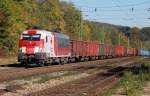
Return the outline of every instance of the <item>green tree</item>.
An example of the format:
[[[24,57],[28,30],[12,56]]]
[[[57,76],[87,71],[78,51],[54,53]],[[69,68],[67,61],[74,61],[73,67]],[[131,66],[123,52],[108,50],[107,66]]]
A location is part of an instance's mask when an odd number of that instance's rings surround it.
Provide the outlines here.
[[[82,17],[81,19],[81,14],[80,10],[76,9],[72,3],[62,2],[61,3],[61,9],[64,13],[63,12],[64,16],[63,17],[65,21],[65,30],[68,35],[73,39],[80,39],[80,35],[81,25],[81,21]]]

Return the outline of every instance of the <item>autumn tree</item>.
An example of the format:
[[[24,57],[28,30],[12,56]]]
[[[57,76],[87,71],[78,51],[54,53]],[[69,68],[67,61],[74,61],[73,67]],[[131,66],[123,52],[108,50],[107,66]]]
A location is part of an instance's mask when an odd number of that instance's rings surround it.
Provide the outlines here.
[[[132,47],[134,47],[138,48],[140,45],[140,39],[139,32],[140,34],[140,29],[136,27],[132,27],[134,28],[131,28],[130,32],[131,30],[131,34],[130,39]]]
[[[81,24],[81,18],[82,20],[81,15],[81,14],[80,10],[76,9],[74,5],[72,3],[62,2],[61,3],[61,10],[62,10],[64,15],[63,16],[63,17],[65,21],[65,30],[68,35],[73,39],[80,39]]]

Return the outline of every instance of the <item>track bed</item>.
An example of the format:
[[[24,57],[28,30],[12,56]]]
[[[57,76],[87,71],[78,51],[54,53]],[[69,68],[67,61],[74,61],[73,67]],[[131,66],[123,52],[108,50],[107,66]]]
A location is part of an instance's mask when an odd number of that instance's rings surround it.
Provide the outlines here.
[[[51,88],[37,92],[30,94],[28,95],[35,96],[96,96],[98,91],[99,92],[100,92],[111,87],[116,83],[119,81],[119,76],[124,73],[122,72],[124,71],[130,67],[134,67],[131,65],[136,64],[142,64],[140,63],[135,63],[131,62],[133,63],[129,63],[122,65],[124,66],[120,66],[112,69],[105,70],[104,72],[97,73],[91,76],[87,77],[71,82],[64,84]]]
[[[125,61],[129,61],[127,62],[134,60],[132,59],[137,59],[137,60],[142,57],[124,57],[122,58],[117,58],[113,59],[101,60],[94,61],[82,62],[72,64],[58,65],[43,67],[29,68],[27,69],[23,68],[19,68],[7,70],[4,70],[0,72],[0,81],[11,80],[16,79],[23,78],[36,75],[49,73],[56,72],[60,71],[71,70],[89,67],[90,66],[94,66],[98,65],[100,66],[111,65],[113,63],[121,62]]]

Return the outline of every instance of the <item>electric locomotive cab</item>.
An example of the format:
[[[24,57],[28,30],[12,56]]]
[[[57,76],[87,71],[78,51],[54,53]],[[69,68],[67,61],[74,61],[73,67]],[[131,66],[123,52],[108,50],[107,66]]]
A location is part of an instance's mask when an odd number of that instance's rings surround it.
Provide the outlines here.
[[[34,64],[34,63],[42,65],[40,64],[44,64],[44,61],[46,56],[44,52],[43,53],[44,40],[42,38],[42,34],[35,29],[30,29],[32,30],[27,30],[22,33],[20,37],[19,44],[18,60],[20,62],[23,64],[27,65],[28,64]]]

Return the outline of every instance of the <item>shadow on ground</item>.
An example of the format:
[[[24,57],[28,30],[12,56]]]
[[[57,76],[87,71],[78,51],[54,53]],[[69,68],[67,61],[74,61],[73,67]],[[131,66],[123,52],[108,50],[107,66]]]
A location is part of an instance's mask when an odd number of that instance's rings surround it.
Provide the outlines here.
[[[17,63],[12,63],[14,64],[4,64],[0,65],[0,67],[25,67],[21,64]]]
[[[30,64],[26,66],[20,63],[14,63],[10,64],[1,64],[0,67],[9,67],[22,68],[27,68],[40,67],[39,65],[35,64]],[[50,64],[47,66],[51,66],[60,65],[58,63],[52,63],[54,64]]]

